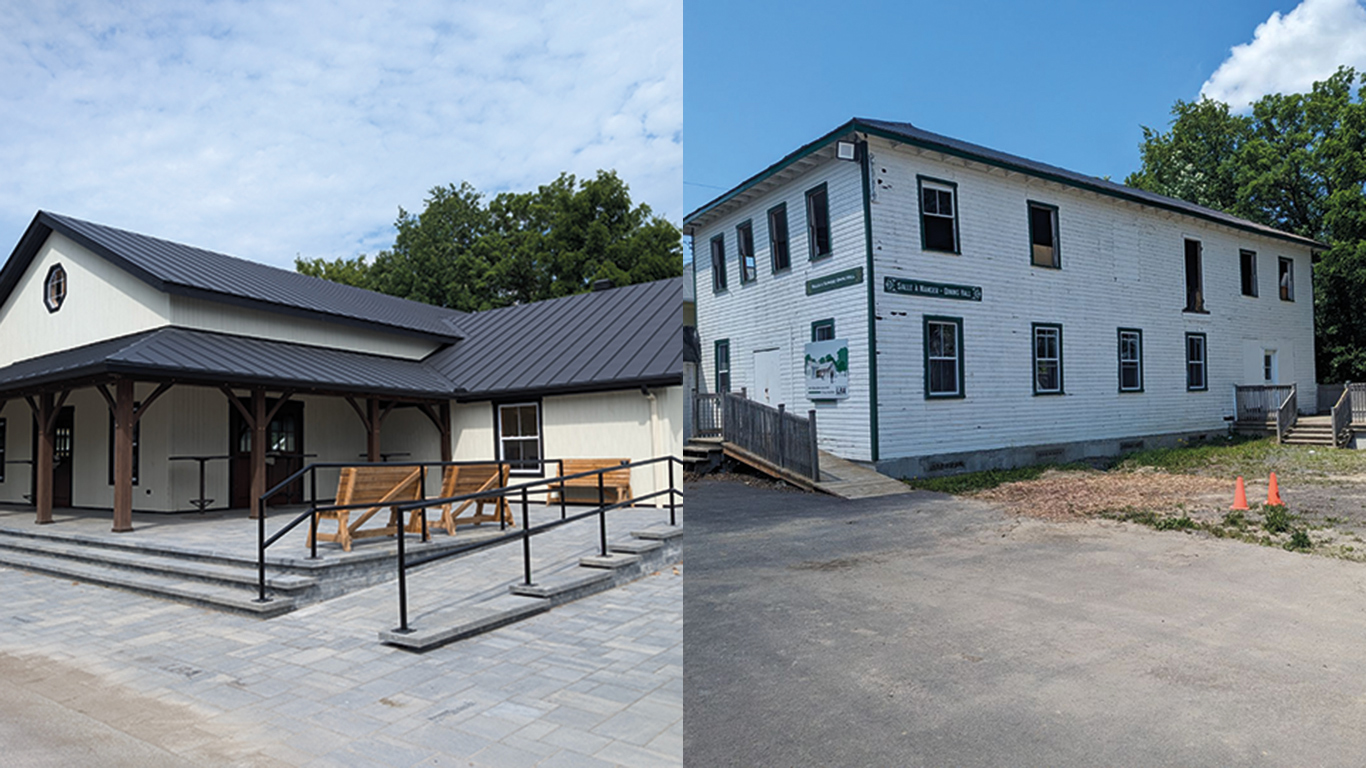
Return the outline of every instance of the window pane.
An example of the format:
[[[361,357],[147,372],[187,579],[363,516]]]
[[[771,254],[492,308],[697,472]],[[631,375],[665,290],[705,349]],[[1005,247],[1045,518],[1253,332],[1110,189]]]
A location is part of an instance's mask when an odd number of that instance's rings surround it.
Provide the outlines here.
[[[1053,230],[1053,210],[1042,207],[1030,206],[1031,228],[1031,242],[1036,245],[1046,246],[1050,248],[1054,245]]]
[[[929,250],[955,251],[954,219],[938,216],[925,216],[923,220],[925,235],[925,245]]]
[[[936,190],[927,188],[923,190],[923,209],[925,213],[935,214],[939,213]]]
[[[942,354],[947,357],[957,357],[956,332],[956,326],[949,324],[943,324],[939,326],[941,330],[941,334]]]
[[[1040,360],[1036,366],[1037,386],[1038,391],[1055,391],[1059,389],[1058,380],[1058,371],[1056,361]]]
[[[954,216],[953,196],[952,192],[945,190],[937,190],[938,204],[938,213],[947,216]]]

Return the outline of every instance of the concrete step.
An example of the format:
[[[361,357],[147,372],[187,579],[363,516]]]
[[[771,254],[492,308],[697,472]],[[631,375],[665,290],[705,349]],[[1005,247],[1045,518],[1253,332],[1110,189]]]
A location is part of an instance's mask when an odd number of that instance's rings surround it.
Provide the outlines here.
[[[252,590],[256,590],[258,575],[256,569],[244,563],[231,565],[222,562],[206,561],[152,551],[140,551],[95,547],[54,539],[0,535],[0,553],[13,552],[64,559],[139,573],[151,573],[181,579]],[[273,593],[293,597],[317,586],[317,579],[309,576],[273,573],[277,569],[267,568],[267,587]]]
[[[255,602],[254,593],[236,584],[215,583],[164,573],[131,570],[111,565],[74,560],[63,556],[7,548],[0,550],[0,565],[71,579],[85,583],[102,585],[216,609],[251,615],[261,618],[270,618],[292,611],[296,606],[295,599],[285,596],[277,596],[265,603]]]
[[[379,637],[382,642],[412,651],[424,651],[499,628],[547,611],[553,606],[549,601],[529,596],[504,594],[476,604],[460,603],[410,618],[410,630],[406,632],[396,629],[380,631]]]

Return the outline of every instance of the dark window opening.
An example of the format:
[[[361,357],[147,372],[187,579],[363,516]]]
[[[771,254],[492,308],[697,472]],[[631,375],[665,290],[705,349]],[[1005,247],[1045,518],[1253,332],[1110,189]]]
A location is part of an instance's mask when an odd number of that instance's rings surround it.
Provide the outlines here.
[[[812,341],[816,342],[836,339],[834,319],[828,319],[826,320],[817,321],[812,324]]]
[[[790,268],[790,256],[787,214],[785,204],[781,204],[768,211],[768,225],[770,241],[772,269],[775,273]]]
[[[921,224],[923,249],[959,253],[957,231],[956,206],[956,188],[948,185],[934,185],[921,178]]]
[[[1294,301],[1294,285],[1293,260],[1283,257],[1278,259],[1279,269],[1278,284],[1279,282],[1280,299],[1288,301]]]
[[[1187,239],[1185,245],[1186,311],[1204,312],[1201,260],[1201,242]]]
[[[1206,335],[1197,333],[1188,333],[1186,337],[1187,389],[1195,391],[1206,390],[1208,386],[1207,375]]]
[[[714,357],[715,365],[716,393],[730,392],[730,360],[728,340],[718,340],[715,344]]]
[[[757,276],[757,269],[755,261],[752,226],[751,222],[747,221],[737,226],[737,248],[739,255],[742,283],[753,282]]]
[[[831,240],[827,186],[823,184],[806,193],[807,222],[810,259],[814,260],[831,254]]]
[[[1240,257],[1241,291],[1244,296],[1258,297],[1256,252],[1241,250]]]
[[[1143,387],[1142,376],[1142,333],[1138,330],[1120,329],[1118,333],[1119,386],[1120,392],[1133,392],[1142,391]]]
[[[724,240],[722,235],[717,235],[710,241],[711,259],[714,291],[721,291],[727,289],[727,280],[725,258]]]
[[[1037,203],[1029,203],[1029,219],[1032,263],[1036,266],[1055,268],[1060,266],[1057,242],[1057,231],[1058,225],[1057,208]]]

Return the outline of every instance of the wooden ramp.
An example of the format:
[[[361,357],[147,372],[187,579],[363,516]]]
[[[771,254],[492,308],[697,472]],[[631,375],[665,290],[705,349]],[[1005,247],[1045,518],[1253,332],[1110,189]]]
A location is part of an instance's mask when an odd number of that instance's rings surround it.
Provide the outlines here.
[[[853,499],[880,497],[908,493],[910,489],[905,483],[877,472],[869,467],[854,463],[824,451],[819,452],[821,481],[813,483],[810,479],[790,471],[729,443],[724,443],[724,451],[726,455],[769,475],[807,490],[817,490],[840,498]]]

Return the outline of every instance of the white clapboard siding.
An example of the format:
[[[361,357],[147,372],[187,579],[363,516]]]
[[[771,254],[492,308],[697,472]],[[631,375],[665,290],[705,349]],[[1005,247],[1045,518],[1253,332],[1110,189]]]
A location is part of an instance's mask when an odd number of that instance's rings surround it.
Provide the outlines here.
[[[753,387],[753,355],[756,350],[777,348],[782,362],[779,401],[801,416],[813,408],[818,411],[820,447],[853,459],[871,460],[869,355],[866,281],[813,296],[806,296],[807,280],[854,268],[866,269],[867,257],[861,175],[858,164],[828,159],[790,183],[745,205],[737,214],[724,217],[693,234],[693,251],[696,280],[698,329],[702,347],[702,392],[715,391],[714,347],[717,339],[730,339],[731,391]],[[811,323],[828,318],[835,321],[836,337],[849,340],[851,397],[843,401],[814,403],[805,396],[804,351],[811,338]],[[828,186],[832,255],[815,262],[809,260],[804,194],[824,181]],[[767,211],[780,203],[786,203],[792,268],[776,275],[772,272]],[[758,279],[741,284],[736,226],[747,220],[752,221]],[[724,234],[729,288],[719,293],[714,291],[709,241],[718,233]]]

